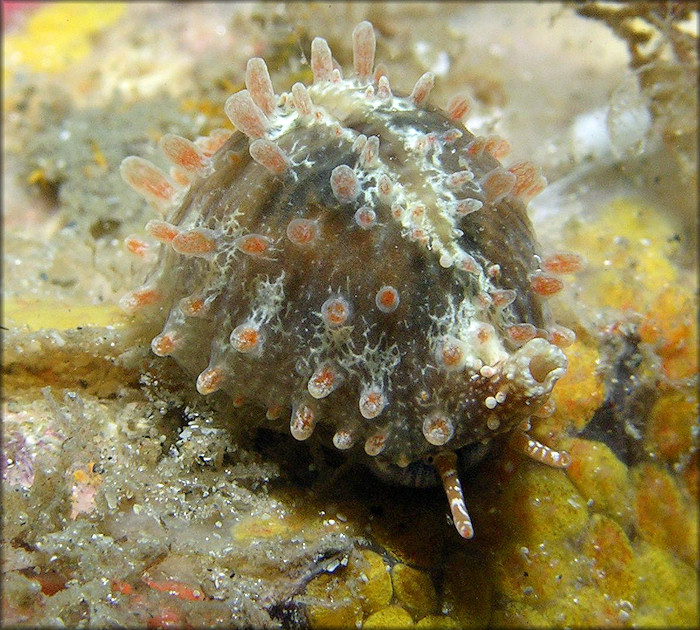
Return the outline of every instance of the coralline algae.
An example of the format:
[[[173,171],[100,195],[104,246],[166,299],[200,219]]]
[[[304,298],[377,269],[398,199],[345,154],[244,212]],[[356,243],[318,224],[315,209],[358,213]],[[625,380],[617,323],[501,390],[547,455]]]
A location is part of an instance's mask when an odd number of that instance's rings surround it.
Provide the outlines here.
[[[478,460],[494,437],[510,434],[509,445],[549,465],[566,467],[569,457],[529,437],[530,417],[550,412],[549,395],[568,363],[561,348],[572,342],[574,333],[552,322],[545,299],[563,287],[558,275],[576,270],[580,258],[563,253],[541,258],[525,204],[546,185],[538,169],[528,161],[505,167],[497,160],[508,153],[508,142],[496,136],[476,137],[460,123],[470,107],[467,98],[457,97],[443,111],[428,103],[435,77],[429,72],[419,78],[409,96],[394,94],[382,66],[374,66],[375,40],[372,24],[363,21],[353,31],[354,74],[345,79],[324,38],[313,39],[311,51],[312,86],[295,83],[289,93],[275,94],[265,62],[258,57],[248,61],[245,89],[229,97],[224,108],[237,131],[216,130],[194,142],[168,133],[160,146],[173,166],[168,176],[142,157],[131,156],[122,163],[122,175],[162,216],[147,223],[146,232],[162,245],[157,265],[143,285],[121,298],[123,309],[164,326],[150,345],[156,356],[171,356],[197,379],[197,390],[205,396],[222,389],[236,401],[265,405],[269,422],[287,422],[293,438],[304,441],[315,432],[338,449],[364,454],[377,474],[391,481],[411,485],[444,484],[457,530],[466,539],[474,535],[457,474],[457,462]],[[150,246],[142,237],[129,237],[127,247],[142,256]]]

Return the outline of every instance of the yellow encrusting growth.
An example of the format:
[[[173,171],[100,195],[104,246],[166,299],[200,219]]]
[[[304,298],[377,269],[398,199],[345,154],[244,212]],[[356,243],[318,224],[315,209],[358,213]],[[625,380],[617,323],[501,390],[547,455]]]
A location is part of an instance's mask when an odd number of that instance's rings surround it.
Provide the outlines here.
[[[678,269],[670,260],[674,231],[667,218],[650,207],[625,198],[618,198],[600,211],[598,215],[570,228],[565,246],[586,253],[588,264],[580,282],[581,292],[577,299],[586,305],[614,308],[622,312],[629,310],[644,312],[662,292],[675,283],[680,275]]]
[[[389,628],[399,630],[404,628],[409,629],[415,627],[411,615],[404,609],[396,605],[391,605],[369,616],[362,625],[363,629],[385,630]]]
[[[403,608],[411,612],[416,619],[420,619],[434,612],[437,606],[437,595],[431,579],[427,574],[404,564],[396,564],[392,570],[392,581],[396,598]]]
[[[3,301],[3,321],[18,326],[27,326],[30,330],[51,329],[63,329],[76,328],[80,326],[124,326],[128,320],[123,311],[113,304],[74,304],[64,305],[45,301],[14,298]]]
[[[662,291],[655,295],[639,327],[639,334],[643,342],[650,344],[661,360],[664,375],[672,380],[694,378],[698,373],[698,321],[696,316],[698,309],[697,296],[690,294],[686,287],[674,283],[664,287]]]
[[[415,625],[416,629],[431,630],[459,630],[463,627],[455,620],[449,616],[433,615],[428,615],[422,619]]]
[[[636,627],[697,627],[698,613],[698,592],[697,585],[698,579],[696,570],[683,562],[670,552],[642,541],[638,546],[635,562],[638,575],[634,618]]]
[[[566,350],[568,365],[566,373],[559,381],[550,398],[555,404],[555,413],[545,420],[538,420],[531,435],[538,438],[545,439],[551,436],[562,435],[569,429],[578,432],[590,421],[593,415],[603,402],[604,398],[603,382],[597,371],[599,352],[593,343],[584,339],[579,339]]]
[[[508,487],[506,500],[510,504],[506,514],[501,515],[503,526],[517,532],[518,538],[525,543],[536,543],[541,540],[558,541],[574,537],[585,527],[587,516],[585,501],[571,482],[564,471],[535,465],[529,464],[521,468]]]
[[[112,24],[124,14],[126,3],[100,3],[63,2],[59,3],[47,3],[31,15],[23,32],[6,37],[3,46],[4,59],[7,71],[28,67],[34,71],[56,73],[65,69],[71,64],[84,58],[91,52],[94,36]]]
[[[357,627],[362,620],[387,609],[393,594],[392,582],[385,563],[377,553],[369,550],[360,550],[351,555],[347,567],[333,575],[324,573],[315,578],[307,585],[303,598],[307,605],[307,614],[312,628],[334,628]],[[380,620],[385,617],[380,615]]]
[[[242,520],[233,527],[231,532],[234,539],[244,544],[252,544],[257,540],[273,538],[279,536],[287,536],[295,530],[291,525],[288,518],[284,518],[271,516],[267,518],[261,518],[257,516],[252,516]]]
[[[597,514],[592,517],[583,541],[581,550],[584,556],[591,559],[593,563],[590,568],[592,578],[601,590],[614,598],[628,600],[632,599],[635,588],[636,572],[634,564],[634,552],[627,536],[622,528],[613,519]]]
[[[591,507],[594,511],[603,513],[615,519],[624,526],[628,525],[631,518],[630,506],[632,490],[627,466],[616,457],[609,447],[601,442],[575,438],[568,447],[573,462],[567,470],[567,475],[578,489],[584,500],[592,502]]]
[[[666,461],[672,464],[682,462],[693,452],[696,447],[694,443],[694,433],[697,429],[698,411],[697,391],[688,387],[689,391],[673,391],[666,393],[657,400],[651,410],[646,429],[645,444],[648,449],[659,454]]]
[[[698,514],[689,498],[684,495],[676,480],[665,470],[654,464],[643,464],[634,471],[632,478],[635,490],[634,507],[636,528],[646,541],[671,552],[691,566],[696,566],[698,561]]]

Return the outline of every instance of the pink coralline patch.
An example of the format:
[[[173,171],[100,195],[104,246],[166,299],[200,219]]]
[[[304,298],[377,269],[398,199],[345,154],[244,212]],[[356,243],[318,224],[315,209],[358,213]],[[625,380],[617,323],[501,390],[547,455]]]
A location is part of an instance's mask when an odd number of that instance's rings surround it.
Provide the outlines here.
[[[65,438],[62,433],[51,424],[44,428],[34,416],[25,411],[15,412],[10,411],[7,405],[3,405],[2,413],[3,421],[3,433],[2,448],[0,452],[0,474],[4,482],[11,486],[19,487],[27,489],[33,486],[35,474],[35,461],[39,453],[55,452]],[[38,426],[42,426],[36,434],[29,428]],[[42,424],[47,420],[41,419]]]
[[[34,459],[29,450],[26,439],[22,433],[16,432],[4,436],[2,451],[0,453],[0,473],[4,482],[11,486],[17,486],[28,488],[32,486],[34,478],[34,467],[33,463]]]
[[[202,396],[223,391],[238,404],[249,400],[267,409],[267,417],[302,441],[315,437],[340,450],[354,450],[384,479],[410,485],[443,484],[456,527],[464,538],[473,534],[457,473],[459,459],[471,461],[492,438],[515,433],[509,445],[549,465],[564,467],[568,458],[527,436],[530,416],[546,406],[554,384],[566,372],[567,360],[559,346],[565,342],[544,299],[564,286],[555,273],[570,273],[576,265],[573,257],[543,258],[526,212],[526,203],[546,182],[534,163],[501,164],[511,146],[499,136],[475,137],[461,122],[471,106],[467,98],[457,96],[444,111],[429,102],[436,76],[427,71],[407,96],[394,94],[385,71],[375,68],[375,34],[370,22],[362,22],[352,32],[353,72],[345,78],[325,40],[315,37],[310,48],[311,85],[294,84],[289,93],[276,94],[265,61],[251,58],[246,69],[245,88],[229,97],[223,108],[237,130],[230,137],[220,129],[193,141],[167,134],[160,145],[173,167],[170,176],[140,157],[128,157],[121,166],[124,179],[162,215],[147,224],[147,231],[158,243],[161,257],[143,286],[121,298],[124,309],[164,327],[150,344],[155,354],[171,356],[192,375]],[[131,249],[138,255],[144,248],[133,239]]]
[[[2,26],[4,30],[19,18],[22,14],[32,12],[41,6],[44,2],[26,2],[18,1],[16,2],[3,0],[2,7]]]

